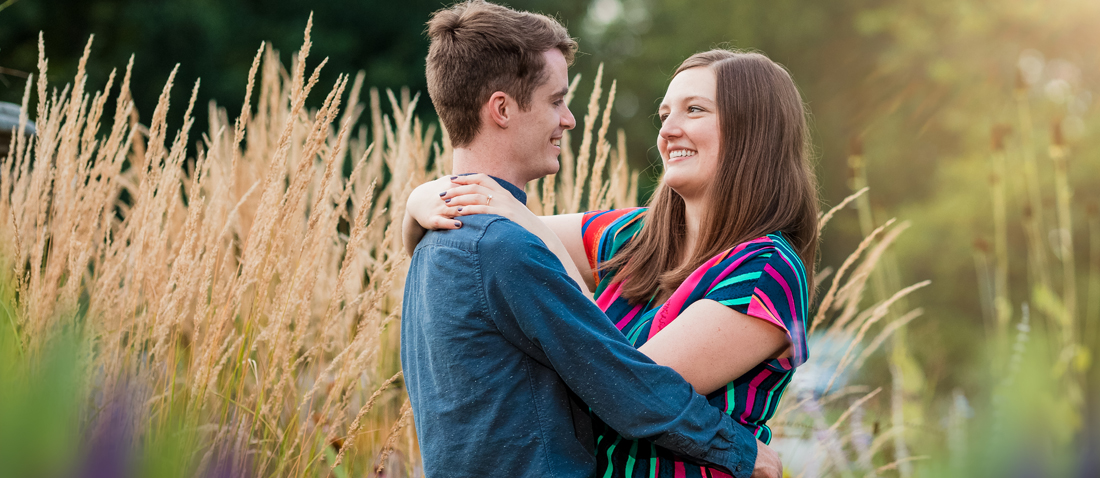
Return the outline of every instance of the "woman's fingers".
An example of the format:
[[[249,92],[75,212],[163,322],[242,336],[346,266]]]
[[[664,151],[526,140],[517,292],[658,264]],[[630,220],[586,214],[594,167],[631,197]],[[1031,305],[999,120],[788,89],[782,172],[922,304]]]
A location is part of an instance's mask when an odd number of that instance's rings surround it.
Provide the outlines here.
[[[439,230],[446,229],[457,229],[461,227],[461,222],[452,217],[437,216],[433,216],[432,221],[433,225],[433,229]]]
[[[497,198],[502,197],[502,193],[494,191],[481,185],[465,185],[452,188],[442,192],[440,197],[447,205],[452,206],[457,204],[456,199],[466,196],[473,196],[473,198],[466,197],[460,201],[466,201],[466,204],[473,204],[479,202],[483,204],[488,201],[490,197]]]
[[[460,206],[457,210],[457,216],[473,215],[480,214],[500,214],[500,210],[489,206],[475,204],[475,205]]]
[[[484,206],[492,204],[493,201],[498,201],[497,204],[501,204],[498,200],[498,196],[494,196],[494,199],[490,199],[488,195],[477,193],[472,193],[448,198],[449,200],[446,204],[450,208],[479,205]]]
[[[491,188],[498,188],[503,189],[493,178],[487,175],[478,173],[480,174],[475,174],[456,176],[452,176],[449,178],[451,182],[455,184],[466,185],[476,184]]]

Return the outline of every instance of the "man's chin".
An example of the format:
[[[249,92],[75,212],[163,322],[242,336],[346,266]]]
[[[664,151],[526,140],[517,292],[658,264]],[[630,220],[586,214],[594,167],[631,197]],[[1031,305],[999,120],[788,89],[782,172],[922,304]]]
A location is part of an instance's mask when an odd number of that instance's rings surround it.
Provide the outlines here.
[[[548,163],[547,167],[542,173],[539,177],[544,177],[549,175],[558,173],[560,169],[560,162],[556,156],[551,163]]]

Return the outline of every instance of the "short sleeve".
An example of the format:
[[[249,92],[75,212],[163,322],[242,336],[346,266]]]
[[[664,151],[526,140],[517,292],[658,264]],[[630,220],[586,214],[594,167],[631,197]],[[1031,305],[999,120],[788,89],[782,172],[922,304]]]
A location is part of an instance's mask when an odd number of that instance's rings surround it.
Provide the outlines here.
[[[626,208],[613,210],[591,211],[583,214],[581,232],[587,258],[597,284],[606,276],[607,271],[599,271],[599,265],[609,260],[636,234],[641,230],[642,220],[648,208]]]
[[[711,268],[718,272],[702,298],[713,300],[743,314],[763,320],[785,331],[792,348],[790,357],[773,360],[768,364],[772,368],[785,371],[804,363],[807,358],[806,329],[808,310],[808,289],[805,272],[800,258],[788,244],[777,236],[769,236],[769,241],[758,243],[753,247],[731,255]]]

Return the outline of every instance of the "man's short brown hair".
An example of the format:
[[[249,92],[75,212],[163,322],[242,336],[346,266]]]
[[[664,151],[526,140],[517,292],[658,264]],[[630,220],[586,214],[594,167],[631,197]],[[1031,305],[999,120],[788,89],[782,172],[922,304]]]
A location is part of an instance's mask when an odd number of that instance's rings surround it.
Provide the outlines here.
[[[480,0],[470,0],[436,12],[428,23],[430,42],[426,71],[429,96],[454,145],[460,147],[470,143],[480,129],[479,112],[481,107],[495,91],[501,91],[514,98],[522,110],[529,108],[533,92],[545,79],[543,52],[556,48],[562,52],[568,63],[572,63],[577,44],[559,22],[545,15],[517,11]]]

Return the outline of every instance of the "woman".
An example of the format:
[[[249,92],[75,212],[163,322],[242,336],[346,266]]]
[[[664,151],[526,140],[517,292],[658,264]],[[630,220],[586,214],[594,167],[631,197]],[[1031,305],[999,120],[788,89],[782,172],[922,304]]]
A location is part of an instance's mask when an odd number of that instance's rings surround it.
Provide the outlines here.
[[[768,444],[772,433],[766,425],[794,371],[807,357],[805,332],[817,239],[818,212],[815,181],[809,162],[807,125],[800,95],[785,69],[760,54],[713,50],[688,57],[675,72],[658,112],[662,123],[657,143],[664,163],[664,175],[648,207],[536,218],[489,177],[477,175],[450,178],[455,185],[440,195],[421,187],[410,200],[409,213],[421,224],[441,228],[460,227],[455,217],[486,212],[509,217],[546,241],[561,241],[568,253],[561,262],[594,292],[596,302],[632,343],[659,364],[674,368],[714,405],[754,431],[759,439]],[[723,476],[718,472],[686,461],[644,440],[627,440],[596,419],[599,476]]]

